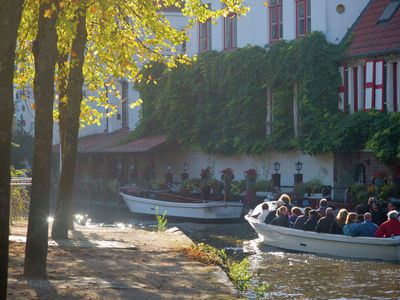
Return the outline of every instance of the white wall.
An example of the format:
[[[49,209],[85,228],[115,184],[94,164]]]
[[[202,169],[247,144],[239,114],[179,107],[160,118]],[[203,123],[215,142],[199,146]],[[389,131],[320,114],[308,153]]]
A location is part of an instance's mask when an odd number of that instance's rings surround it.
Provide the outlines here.
[[[183,166],[184,162],[188,163],[188,168],[189,178],[199,178],[201,170],[209,166],[214,168],[214,174],[215,178],[220,179],[220,171],[228,167],[234,169],[235,180],[245,179],[243,172],[251,168],[255,168],[261,176],[267,179],[271,179],[271,174],[275,172],[272,164],[277,161],[281,164],[279,172],[281,175],[281,185],[293,186],[294,178],[293,174],[297,173],[295,168],[295,164],[298,160],[303,163],[302,173],[304,182],[314,178],[320,178],[325,185],[333,185],[333,154],[312,156],[302,154],[294,152],[279,153],[275,152],[264,155],[248,156],[244,154],[228,157],[224,157],[216,155],[209,155],[203,152],[197,151],[185,152],[157,152],[155,162],[156,178],[162,178],[166,172],[166,165],[171,162],[174,181],[180,181],[180,174],[183,173]]]
[[[370,0],[326,0],[326,31],[323,31],[325,34],[328,41],[332,43],[339,43],[345,35],[349,29],[357,19],[369,1]],[[345,8],[344,12],[340,14],[335,10],[338,4],[342,4]]]

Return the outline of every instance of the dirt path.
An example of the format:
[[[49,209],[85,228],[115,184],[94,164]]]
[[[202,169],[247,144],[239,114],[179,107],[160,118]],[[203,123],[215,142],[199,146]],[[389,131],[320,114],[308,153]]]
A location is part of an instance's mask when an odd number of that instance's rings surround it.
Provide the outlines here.
[[[27,281],[22,278],[25,246],[23,238],[26,234],[26,223],[21,222],[11,226],[11,240],[15,240],[10,243],[8,299],[166,299],[228,299],[239,298],[238,291],[229,280],[224,272],[218,268],[188,259],[186,255],[175,249],[191,246],[191,240],[176,228],[164,233],[151,232],[130,228],[106,227],[90,227],[76,226],[76,230],[71,233],[69,241],[51,241],[49,245],[47,269],[48,273],[48,280],[36,281]]]

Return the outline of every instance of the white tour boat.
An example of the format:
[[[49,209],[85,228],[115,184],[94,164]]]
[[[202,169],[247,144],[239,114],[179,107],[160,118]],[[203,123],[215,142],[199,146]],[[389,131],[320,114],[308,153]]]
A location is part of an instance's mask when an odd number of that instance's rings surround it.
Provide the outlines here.
[[[243,203],[236,201],[219,201],[205,200],[183,196],[172,193],[164,192],[143,191],[138,190],[137,192],[130,194],[120,192],[120,194],[132,213],[151,215],[155,215],[158,206],[158,214],[161,215],[166,211],[166,216],[171,217],[190,218],[194,219],[213,220],[239,219],[242,215]]]
[[[264,244],[280,248],[298,251],[338,256],[343,257],[369,259],[376,259],[394,261],[400,261],[400,236],[389,238],[361,237],[354,237],[342,235],[319,233],[271,225],[259,222],[258,220],[246,214],[245,218],[262,239]]]

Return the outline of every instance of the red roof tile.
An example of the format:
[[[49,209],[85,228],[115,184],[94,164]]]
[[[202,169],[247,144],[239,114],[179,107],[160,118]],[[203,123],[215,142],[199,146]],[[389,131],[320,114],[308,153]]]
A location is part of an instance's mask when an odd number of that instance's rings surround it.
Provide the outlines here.
[[[381,24],[377,25],[378,20],[381,15],[391,0],[373,0],[360,19],[352,31],[355,35],[350,44],[349,48],[345,53],[347,57],[353,57],[375,55],[387,53],[400,52],[400,9],[397,10],[391,19],[387,24]]]
[[[97,134],[86,136],[79,138],[78,143],[78,153],[132,153],[145,152],[150,150],[162,144],[166,141],[166,136],[162,136],[146,137],[135,141],[129,142],[125,144],[117,145],[120,141],[128,136],[131,133],[127,131],[121,131],[123,132]],[[59,152],[59,145],[53,145],[53,152]]]

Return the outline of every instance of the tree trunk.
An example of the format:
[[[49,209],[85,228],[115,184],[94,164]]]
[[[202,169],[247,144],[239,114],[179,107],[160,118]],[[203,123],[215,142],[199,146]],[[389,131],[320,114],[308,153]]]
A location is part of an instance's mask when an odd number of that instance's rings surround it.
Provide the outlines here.
[[[22,0],[1,0],[0,3],[0,103],[1,107],[0,112],[0,203],[0,299],[6,299],[7,291],[8,255],[9,234],[10,182],[10,166],[12,121],[14,112],[13,97],[13,84],[14,64],[17,33],[21,18],[22,6]]]
[[[48,239],[48,225],[47,220],[49,212],[50,184],[51,158],[52,149],[53,117],[54,83],[55,64],[57,59],[57,40],[56,23],[58,16],[58,12],[51,7],[58,7],[58,0],[50,0],[48,1],[41,1],[39,12],[38,32],[35,40],[33,44],[33,52],[35,61],[34,93],[36,110],[35,113],[35,139],[32,178],[31,199],[25,257],[24,272],[24,276],[28,278],[47,278],[46,266]],[[50,10],[51,16],[48,15]]]
[[[82,87],[84,82],[83,73],[84,53],[87,40],[86,23],[86,9],[83,7],[74,12],[77,16],[77,33],[75,38],[72,43],[71,52],[70,71],[66,96],[64,100],[60,101],[59,110],[59,121],[62,155],[62,167],[54,221],[52,229],[52,238],[64,239],[68,238],[68,228],[71,228],[73,215],[73,196],[74,180],[77,152],[80,111],[80,107],[82,99]]]

